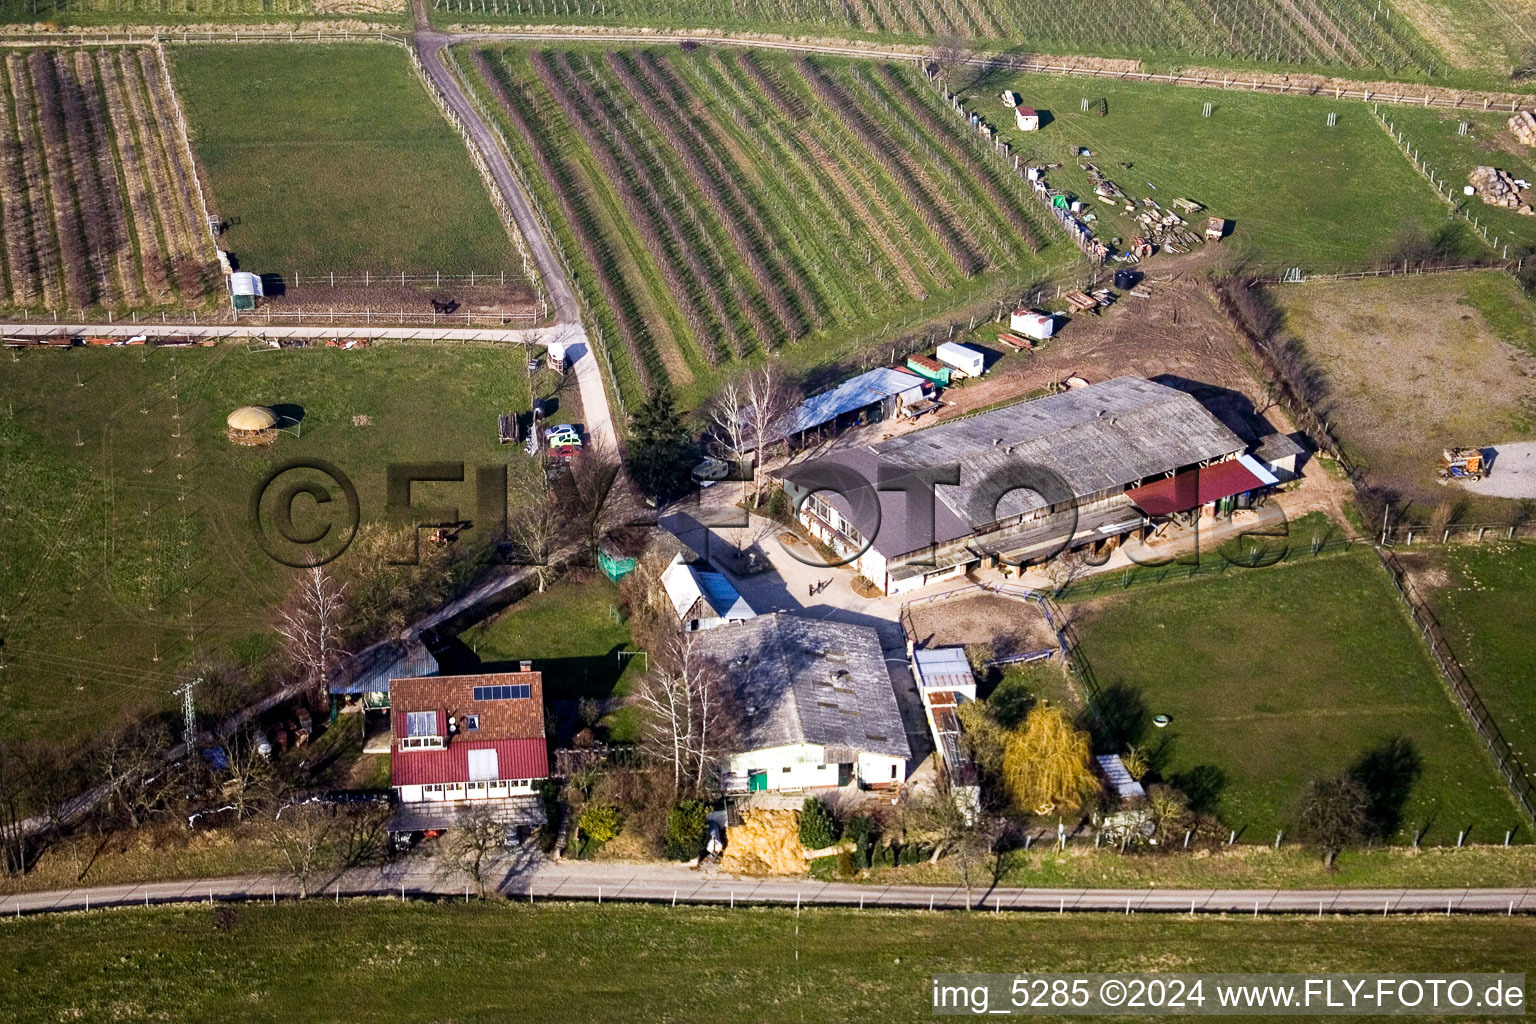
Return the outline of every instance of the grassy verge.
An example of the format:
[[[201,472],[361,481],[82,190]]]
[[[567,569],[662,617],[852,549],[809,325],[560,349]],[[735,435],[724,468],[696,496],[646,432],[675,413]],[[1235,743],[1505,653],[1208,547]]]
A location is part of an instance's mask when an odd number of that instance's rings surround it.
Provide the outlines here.
[[[413,74],[404,52],[396,46],[275,44],[256,47],[212,46],[176,48],[173,64],[198,155],[214,187],[210,203],[231,226],[221,241],[247,269],[280,275],[373,272],[484,274],[517,268],[510,241],[458,136],[443,118]]]
[[[35,1019],[38,1010],[91,1019],[129,1013],[240,1021],[505,1021],[511,1005],[525,1021],[606,1020],[931,1020],[931,974],[943,971],[1263,971],[1316,969],[1367,971],[1520,971],[1526,968],[1536,923],[1522,919],[1219,919],[1030,915],[1003,916],[822,910],[665,908],[618,905],[419,905],[364,901],[349,903],[96,912],[0,923],[0,950],[9,966],[3,1020]]]
[[[1101,707],[1124,725],[1125,741],[1144,743],[1159,773],[1258,843],[1272,842],[1277,830],[1289,828],[1295,803],[1309,779],[1344,771],[1395,738],[1406,740],[1422,763],[1420,772],[1400,771],[1391,779],[1405,793],[1398,808],[1399,839],[1423,828],[1426,842],[1453,842],[1465,827],[1485,841],[1500,837],[1520,820],[1506,790],[1449,694],[1373,553],[1358,551],[1142,590],[1090,604],[1079,613],[1082,648],[1099,678]],[[1151,729],[1148,718],[1160,713],[1172,716],[1168,729]]]

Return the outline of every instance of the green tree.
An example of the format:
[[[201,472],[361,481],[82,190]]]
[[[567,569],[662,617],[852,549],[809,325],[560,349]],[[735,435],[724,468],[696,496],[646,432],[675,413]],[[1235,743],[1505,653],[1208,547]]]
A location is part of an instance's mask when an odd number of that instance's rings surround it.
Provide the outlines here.
[[[809,797],[804,802],[800,819],[799,836],[802,845],[808,850],[818,850],[827,848],[838,840],[838,831],[836,822],[825,802],[815,797]]]
[[[633,478],[645,494],[659,501],[681,493],[687,487],[689,471],[694,461],[694,446],[669,389],[662,388],[656,391],[635,409],[631,417],[631,437],[629,464]]]
[[[666,856],[671,860],[688,861],[698,856],[703,848],[707,830],[708,809],[702,802],[695,800],[684,800],[669,811],[666,823]]]
[[[1366,837],[1370,822],[1371,796],[1359,781],[1347,774],[1315,780],[1308,785],[1302,796],[1297,817],[1297,829],[1300,836],[1321,851],[1325,866],[1332,867],[1339,852],[1348,847],[1359,843]]]
[[[1020,810],[1033,813],[1069,812],[1081,808],[1085,800],[1098,790],[1099,783],[1089,766],[1090,740],[1088,733],[1074,728],[1061,707],[1043,704],[1029,713],[1022,728],[1008,737],[1003,756],[1003,782],[1012,803]]]
[[[607,804],[589,804],[583,811],[578,821],[578,830],[587,841],[601,844],[612,840],[617,835],[619,822],[617,809]]]

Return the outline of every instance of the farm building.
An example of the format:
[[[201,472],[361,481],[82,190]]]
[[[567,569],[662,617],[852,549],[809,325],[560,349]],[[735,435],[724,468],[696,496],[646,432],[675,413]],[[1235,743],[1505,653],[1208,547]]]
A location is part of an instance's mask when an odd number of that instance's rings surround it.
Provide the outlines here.
[[[911,752],[877,632],[871,628],[775,612],[698,634],[695,651],[718,662],[729,680],[741,715],[742,735],[723,772],[726,792],[810,789],[852,785],[877,788],[900,786]]]
[[[1244,455],[1248,445],[1188,393],[1128,375],[862,446],[846,448],[786,469],[783,482],[806,528],[887,593],[900,593],[961,574],[982,564],[1032,565],[1067,549],[1113,547],[1130,535],[1149,536],[1154,518],[1217,514],[1276,481],[1258,461]],[[904,469],[915,477],[943,466],[958,466],[960,484],[937,487],[931,524],[908,517],[912,505],[898,485]],[[847,496],[823,490],[814,492],[822,462],[869,480],[871,491]]]
[[[1015,107],[1015,119],[1018,130],[1027,132],[1039,130],[1040,124],[1039,113],[1032,107],[1022,105]]]
[[[843,382],[832,389],[810,397],[787,413],[780,423],[780,434],[796,444],[801,443],[809,432],[825,428],[830,434],[849,427],[905,415],[915,415],[924,400],[924,380],[916,374],[888,367],[878,367]]]
[[[1054,336],[1055,320],[1051,314],[1033,311],[1026,308],[1013,310],[1010,319],[1010,328],[1025,337],[1035,340],[1046,340]]]
[[[939,762],[948,777],[951,791],[961,795],[973,812],[979,809],[980,794],[976,770],[962,736],[963,730],[957,711],[960,704],[976,700],[976,682],[963,647],[942,647],[914,650],[910,659]]]
[[[277,436],[277,416],[271,409],[261,406],[245,406],[235,409],[226,418],[226,435],[233,443],[250,446],[270,444]]]
[[[550,775],[545,735],[541,674],[524,661],[520,672],[490,674],[394,678],[389,685],[392,707],[391,784],[399,804],[389,830],[398,835],[452,827],[466,806],[484,805],[510,828],[544,823],[542,801],[533,790],[538,781]]]
[[[259,275],[245,271],[237,271],[229,275],[228,282],[233,308],[237,311],[249,311],[256,307],[258,299],[264,296],[263,286]]]
[[[723,573],[695,567],[687,563],[679,552],[661,575],[661,583],[683,630],[689,632],[704,630],[753,618],[756,614]]]
[[[936,355],[939,361],[950,366],[963,377],[978,377],[983,374],[985,366],[985,354],[976,349],[954,342],[946,342],[939,345],[936,351]]]

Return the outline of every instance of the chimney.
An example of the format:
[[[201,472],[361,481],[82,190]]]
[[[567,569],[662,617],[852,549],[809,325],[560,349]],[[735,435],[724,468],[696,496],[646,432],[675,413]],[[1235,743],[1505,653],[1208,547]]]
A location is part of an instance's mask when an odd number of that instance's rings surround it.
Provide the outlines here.
[[[520,662],[520,672],[532,672],[532,662],[528,660],[524,660]]]

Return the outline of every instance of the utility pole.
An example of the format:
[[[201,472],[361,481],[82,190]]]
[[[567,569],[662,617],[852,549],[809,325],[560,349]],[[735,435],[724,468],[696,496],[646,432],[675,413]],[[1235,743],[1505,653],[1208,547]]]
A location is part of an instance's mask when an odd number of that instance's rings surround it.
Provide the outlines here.
[[[183,739],[188,757],[196,754],[197,732],[195,708],[193,693],[195,686],[204,681],[200,678],[188,681],[176,691],[182,696],[183,726]]]

